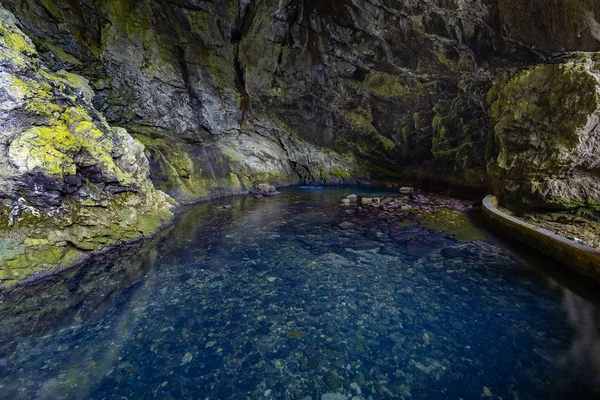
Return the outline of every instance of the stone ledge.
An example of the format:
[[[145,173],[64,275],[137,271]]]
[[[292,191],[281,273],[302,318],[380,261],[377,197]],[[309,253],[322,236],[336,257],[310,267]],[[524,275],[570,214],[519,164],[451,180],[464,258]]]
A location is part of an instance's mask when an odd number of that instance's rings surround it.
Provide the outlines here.
[[[596,249],[558,235],[546,229],[527,223],[505,213],[498,208],[497,196],[489,195],[483,201],[483,209],[486,219],[495,225],[503,232],[525,244],[551,257],[572,269],[600,283],[600,251]]]

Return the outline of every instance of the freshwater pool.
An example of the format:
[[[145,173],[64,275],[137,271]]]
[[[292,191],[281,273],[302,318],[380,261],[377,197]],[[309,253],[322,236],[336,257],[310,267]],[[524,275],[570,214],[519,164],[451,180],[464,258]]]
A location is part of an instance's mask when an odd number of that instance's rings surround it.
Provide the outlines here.
[[[339,200],[351,193],[376,193],[374,189],[301,187],[286,189],[276,198],[231,197],[194,206],[178,217],[176,224],[151,241],[133,245],[47,279],[0,295],[0,399],[287,399],[314,400],[371,399],[580,399],[597,397],[600,377],[600,314],[590,293],[542,271],[553,269],[549,261],[518,252],[487,233],[485,239],[466,243],[420,226],[358,213],[355,206],[342,207]]]

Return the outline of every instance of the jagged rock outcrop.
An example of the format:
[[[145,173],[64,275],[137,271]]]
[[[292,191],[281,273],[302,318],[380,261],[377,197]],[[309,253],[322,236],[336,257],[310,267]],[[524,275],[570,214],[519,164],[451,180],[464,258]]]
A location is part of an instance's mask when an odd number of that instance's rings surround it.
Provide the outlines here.
[[[488,170],[492,186],[502,197],[504,204],[513,208],[566,209],[590,207],[600,211],[600,66],[595,56],[587,55],[562,64],[542,64],[512,74],[508,73],[501,77],[489,93],[490,113],[494,125],[490,140],[490,159]]]
[[[11,283],[37,273],[68,266],[81,259],[90,251],[96,251],[121,241],[151,234],[171,218],[172,201],[162,192],[155,190],[149,178],[149,168],[143,145],[132,138],[124,129],[109,126],[91,104],[93,93],[84,78],[65,71],[51,72],[40,63],[35,46],[18,28],[12,15],[0,7],[0,266],[0,283]]]
[[[247,192],[257,181],[270,184],[383,182],[406,179],[483,192],[487,185],[514,207],[567,207],[598,204],[599,179],[594,153],[595,128],[578,122],[567,127],[560,121],[549,127],[543,105],[553,103],[558,114],[597,89],[589,78],[580,87],[566,81],[579,56],[564,52],[600,51],[599,1],[443,0],[259,0],[221,1],[187,0],[121,1],[9,0],[2,4],[17,16],[21,27],[32,41],[29,45],[48,68],[48,77],[29,77],[64,82],[67,98],[74,89],[105,143],[131,140],[122,128],[143,144],[154,188],[147,193],[165,192],[181,204],[224,194]],[[24,180],[37,165],[28,163],[32,137],[39,142],[45,135],[33,132],[16,142],[11,157],[20,164],[18,178],[0,185],[1,201],[16,201],[19,188],[33,187]],[[34,206],[37,201],[52,207],[69,199],[83,199],[67,180],[58,190],[26,193],[24,207]],[[528,108],[521,117],[510,116],[524,97],[541,109]],[[566,98],[556,92],[551,80],[565,77]],[[85,171],[97,159],[75,160],[74,171]],[[107,189],[114,185],[109,164],[100,174]],[[140,145],[131,141],[127,147],[141,161]],[[135,184],[116,184],[128,193],[135,193]],[[86,139],[85,126],[72,134]],[[513,87],[523,80],[527,89],[520,92]],[[585,75],[595,79],[590,60]],[[68,155],[79,150],[65,147],[58,150]],[[596,111],[589,109],[588,122],[593,121]],[[47,120],[29,127],[51,125]]]

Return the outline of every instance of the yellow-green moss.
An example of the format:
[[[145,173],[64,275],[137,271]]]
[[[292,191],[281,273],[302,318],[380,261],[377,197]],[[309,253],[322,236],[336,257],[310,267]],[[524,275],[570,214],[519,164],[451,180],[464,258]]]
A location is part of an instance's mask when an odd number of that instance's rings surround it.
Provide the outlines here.
[[[78,66],[83,65],[81,61],[71,54],[68,53],[60,47],[54,45],[48,42],[41,42],[38,47],[42,53],[44,50],[44,48],[51,52],[58,60],[64,63],[69,64],[74,66]]]
[[[377,71],[371,71],[364,80],[360,81],[352,80],[347,80],[350,84],[361,89],[374,94],[385,99],[395,99],[404,97],[408,95],[409,91],[403,84],[400,78],[394,75]]]
[[[23,36],[17,33],[9,33],[2,37],[8,47],[17,51],[25,54],[32,55],[36,53],[34,47],[29,43],[27,41]]]
[[[76,167],[70,154],[72,155],[77,153],[81,147],[80,142],[63,126],[55,127],[33,127],[23,134],[11,144],[9,155],[17,165],[24,167],[31,171],[35,169],[38,169],[50,175],[74,175],[76,171]]]
[[[18,100],[21,101],[28,95],[29,91],[29,87],[27,83],[13,75],[8,75],[6,78],[10,84],[4,89],[11,95]]]
[[[381,143],[386,151],[390,151],[395,149],[397,145],[394,141],[378,133],[377,137],[378,139]]]
[[[94,98],[94,93],[92,89],[89,85],[89,81],[85,78],[79,75],[75,74],[69,72],[64,70],[59,70],[56,74],[61,77],[65,79],[70,85],[78,89],[83,93],[86,100],[90,101]]]
[[[194,173],[194,165],[192,160],[186,152],[182,149],[180,147],[177,140],[173,140],[169,143],[163,137],[154,137],[143,135],[134,135],[145,147],[161,152],[167,159],[169,164],[174,168],[179,177],[187,178]]]
[[[433,119],[432,122],[432,126],[435,132],[439,131],[441,126],[442,120],[441,116],[436,114]]]
[[[350,125],[352,129],[361,134],[371,136],[379,142],[385,151],[391,151],[397,148],[396,142],[381,134],[366,117],[359,113],[348,111],[344,111],[343,114],[344,121]],[[367,154],[370,150],[361,144],[357,144],[356,147],[359,153]]]
[[[367,118],[360,114],[355,112],[349,111],[343,111],[343,116],[345,121],[354,129],[361,133],[373,135],[378,134],[377,130]]]
[[[345,169],[339,168],[335,168],[330,170],[323,170],[319,171],[319,176],[317,177],[325,182],[334,183],[351,181],[352,177],[352,173]]]
[[[60,119],[69,127],[76,123],[84,121],[91,122],[92,118],[85,109],[80,106],[76,106],[72,107],[67,107],[64,111],[60,116]]]
[[[62,18],[62,12],[55,3],[51,0],[41,0],[41,1],[45,8],[49,11],[52,16],[58,19]]]

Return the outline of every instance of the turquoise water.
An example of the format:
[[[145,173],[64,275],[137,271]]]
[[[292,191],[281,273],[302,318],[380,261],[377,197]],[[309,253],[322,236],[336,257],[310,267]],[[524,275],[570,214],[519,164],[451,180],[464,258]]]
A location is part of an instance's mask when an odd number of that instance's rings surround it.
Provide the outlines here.
[[[30,286],[0,296],[0,399],[314,399],[411,399],[507,399],[594,398],[600,374],[600,315],[588,292],[569,281],[557,281],[538,267],[553,271],[549,261],[515,251],[488,234],[485,240],[464,243],[414,223],[409,225],[359,212],[356,206],[342,207],[339,199],[362,189],[301,187],[285,190],[276,198],[237,197],[193,206],[178,218],[177,223],[150,242],[136,244]]]

